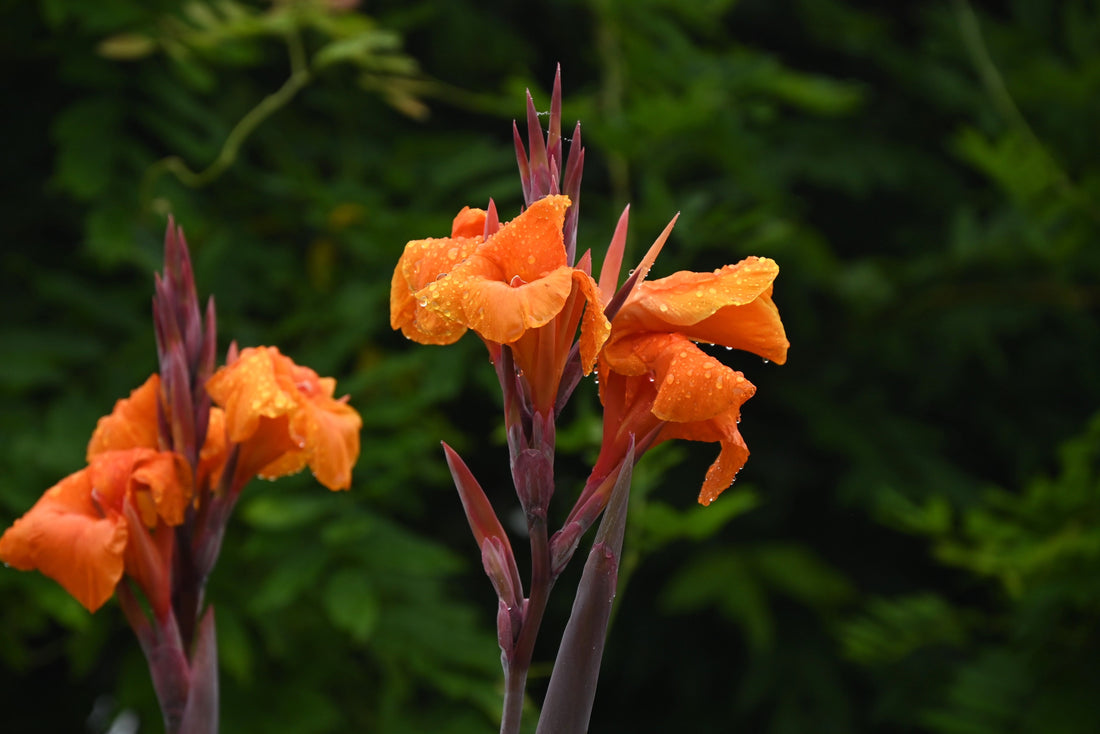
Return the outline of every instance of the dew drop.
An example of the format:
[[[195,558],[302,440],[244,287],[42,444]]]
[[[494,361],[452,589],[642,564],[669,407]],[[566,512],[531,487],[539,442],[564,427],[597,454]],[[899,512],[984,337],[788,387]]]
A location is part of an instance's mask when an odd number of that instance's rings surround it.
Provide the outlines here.
[[[732,351],[733,349],[733,347],[729,346],[725,346],[725,350],[728,351]]]
[[[768,364],[769,362],[769,360],[765,358],[765,359],[762,360],[764,364]]]
[[[667,312],[668,308],[667,304],[660,304],[659,309],[662,312]]]

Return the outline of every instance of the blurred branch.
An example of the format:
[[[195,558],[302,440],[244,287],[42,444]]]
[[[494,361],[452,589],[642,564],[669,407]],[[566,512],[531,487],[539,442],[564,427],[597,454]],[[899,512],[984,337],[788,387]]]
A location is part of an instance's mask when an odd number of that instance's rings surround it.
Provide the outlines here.
[[[1093,220],[1100,221],[1100,209],[1092,204],[1087,197],[1072,181],[1035,132],[1016,104],[986,45],[978,19],[968,0],[952,0],[964,44],[986,90],[992,99],[994,105],[1009,124],[1017,128],[1041,155],[1048,166],[1061,193]]]
[[[308,84],[313,77],[307,61],[303,44],[297,29],[292,27],[286,32],[286,40],[292,73],[280,88],[263,99],[236,124],[227,137],[214,161],[201,172],[196,173],[177,155],[165,157],[150,167],[143,182],[143,201],[148,201],[148,195],[159,176],[166,172],[172,173],[184,184],[192,188],[199,188],[208,184],[224,173],[235,161],[242,145],[261,123],[274,113],[288,104],[298,92]]]

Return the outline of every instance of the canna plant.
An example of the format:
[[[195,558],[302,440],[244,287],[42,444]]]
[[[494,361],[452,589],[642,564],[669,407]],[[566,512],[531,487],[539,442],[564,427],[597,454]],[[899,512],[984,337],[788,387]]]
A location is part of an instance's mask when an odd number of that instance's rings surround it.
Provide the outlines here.
[[[212,297],[202,317],[184,234],[169,221],[165,244],[165,271],[156,277],[153,310],[159,369],[98,422],[88,445],[86,467],[60,481],[0,537],[0,560],[20,570],[37,570],[54,579],[92,613],[115,596],[144,653],[168,734],[212,734],[218,731],[218,674],[214,608],[203,598],[207,581],[215,566],[231,513],[244,487],[253,477],[276,478],[310,467],[319,481],[331,490],[348,489],[359,450],[360,417],[344,398],[334,399],[335,382],[291,361],[274,347],[229,348],[226,365],[215,371],[216,319]]]
[[[512,481],[526,520],[532,561],[525,589],[508,536],[485,492],[459,455],[444,443],[443,449],[486,572],[498,596],[497,630],[505,682],[500,734],[518,733],[534,647],[552,587],[573,556],[582,537],[602,515],[557,655],[536,731],[542,734],[581,734],[587,730],[618,575],[633,466],[646,451],[662,441],[680,439],[719,443],[721,452],[704,479],[698,502],[709,505],[730,485],[750,454],[738,428],[741,406],[756,390],[745,377],[696,346],[705,342],[748,351],[782,365],[789,345],[771,293],[779,266],[767,258],[753,258],[706,273],[680,272],[651,282],[647,277],[676,220],[669,223],[638,266],[619,284],[630,210],[625,210],[608,246],[598,282],[593,277],[590,250],[576,258],[580,187],[584,158],[579,122],[574,129],[567,158],[562,157],[560,68],[553,86],[548,130],[544,136],[531,95],[527,97],[527,147],[516,125],[512,126],[526,208],[503,225],[491,200],[485,210],[465,208],[455,217],[450,236],[409,241],[397,265],[391,283],[391,326],[422,344],[447,345],[472,330],[485,344],[501,388]],[[548,508],[557,490],[554,477],[556,420],[583,376],[597,374],[603,413],[603,437],[597,461],[561,527],[551,533]]]

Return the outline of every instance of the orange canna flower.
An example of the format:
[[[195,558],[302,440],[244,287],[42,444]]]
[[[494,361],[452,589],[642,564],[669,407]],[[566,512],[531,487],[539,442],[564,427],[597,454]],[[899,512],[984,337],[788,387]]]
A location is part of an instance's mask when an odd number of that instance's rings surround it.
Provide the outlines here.
[[[564,365],[579,323],[581,327],[580,353],[585,374],[591,371],[599,349],[610,331],[596,283],[585,270],[568,266],[563,231],[569,197],[555,194],[538,200],[483,241],[479,238],[463,240],[422,240],[409,243],[394,276],[396,298],[391,293],[391,321],[409,337],[425,343],[450,343],[469,327],[490,344],[511,344],[518,368],[528,377],[534,407],[544,412],[553,406]],[[431,315],[435,320],[415,334],[407,325],[413,320],[408,314],[417,314],[419,326]],[[419,263],[420,270],[409,276],[414,263]],[[409,293],[397,286],[402,282],[408,284]],[[436,337],[445,333],[447,341]]]
[[[359,414],[347,404],[347,398],[334,399],[335,379],[321,378],[311,369],[296,364],[273,347],[244,348],[235,362],[218,370],[207,382],[207,389],[215,403],[224,407],[225,432],[229,440],[241,445],[232,486],[238,488],[255,475],[270,479],[298,472],[308,464],[319,481],[331,490],[348,489],[351,482],[351,470],[359,454],[359,433],[362,423]]]
[[[143,448],[98,452],[91,458],[89,466],[69,476],[50,489],[0,537],[0,560],[20,570],[37,570],[57,581],[88,610],[94,613],[111,595],[124,572],[135,578],[157,610],[167,609],[169,590],[166,583],[168,554],[149,551],[160,546],[139,538],[149,530],[182,524],[192,485],[185,463],[175,453]]]
[[[636,442],[650,445],[674,438],[721,443],[721,453],[708,471],[698,501],[706,506],[730,485],[749,455],[738,429],[740,406],[754,394],[756,388],[739,373],[702,351],[694,342],[711,343],[749,351],[780,364],[784,363],[789,344],[771,294],[778,267],[771,259],[753,257],[709,273],[680,272],[666,278],[638,283],[612,321],[612,332],[600,356],[600,394],[605,406],[604,442],[594,475],[611,472],[625,455],[632,436]]]

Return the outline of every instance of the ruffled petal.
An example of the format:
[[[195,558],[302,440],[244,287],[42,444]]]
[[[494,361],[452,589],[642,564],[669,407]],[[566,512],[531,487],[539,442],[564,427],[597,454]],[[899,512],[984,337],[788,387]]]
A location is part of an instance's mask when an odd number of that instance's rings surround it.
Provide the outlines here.
[[[631,294],[623,308],[624,315],[636,313],[640,319],[645,317],[644,329],[652,331],[677,330],[667,328],[695,324],[714,314],[721,308],[749,304],[769,289],[778,273],[778,266],[772,259],[751,257],[733,265],[728,265],[711,273],[701,273],[682,271],[667,277],[642,283]]]
[[[144,457],[135,462],[132,474],[133,487],[132,495],[147,493],[151,498],[157,516],[168,526],[178,526],[183,522],[186,509],[191,497],[191,484],[188,465],[182,458],[171,452],[159,452],[151,456]],[[146,522],[147,527],[154,528],[157,524],[155,517],[153,522]]]
[[[567,264],[563,231],[565,213],[570,204],[569,196],[558,195],[545,197],[534,202],[517,217],[504,225],[478,249],[478,254],[493,262],[509,281],[516,276],[526,282],[530,283]]]
[[[639,285],[627,300],[615,321],[618,333],[651,332],[678,332],[693,340],[718,344],[751,352],[781,364],[785,361],[789,345],[778,311],[772,299],[772,285],[779,267],[770,259],[753,257],[710,273],[679,272],[671,276]]]
[[[563,266],[531,282],[513,284],[485,276],[494,269],[491,263],[475,254],[461,267],[448,276],[432,284],[421,292],[429,307],[447,316],[451,316],[476,332],[486,340],[499,343],[511,343],[519,339],[527,330],[540,327],[550,322],[562,309],[572,289],[572,268]]]
[[[487,215],[486,211],[478,208],[472,208],[467,206],[462,209],[454,219],[452,225],[451,238],[458,238],[466,237],[471,238],[483,236]]]
[[[295,390],[288,390],[280,383],[276,369],[276,360],[285,359],[274,347],[244,348],[235,363],[220,369],[208,380],[206,387],[214,402],[224,406],[229,440],[240,443],[247,439],[256,431],[261,417],[274,418],[285,414],[295,409],[300,398]]]
[[[124,569],[124,555],[128,534],[126,523],[120,513],[109,507],[99,507],[92,499],[92,480],[90,470],[86,468],[69,476],[46,492],[32,508],[0,537],[0,560],[20,570],[37,570],[55,580],[92,613],[112,596]]]
[[[348,489],[351,483],[351,471],[359,452],[362,421],[358,413],[341,401],[330,400],[322,402],[308,404],[293,417],[291,424],[291,432],[296,435],[303,436],[307,447],[308,463],[319,482],[331,490]]]
[[[708,469],[698,498],[699,504],[708,505],[732,484],[737,474],[747,461],[749,451],[738,429],[739,408],[735,408],[706,421],[690,423],[668,423],[662,431],[661,440],[678,439],[720,443],[721,448],[719,456]]]
[[[679,334],[639,334],[618,340],[605,350],[605,358],[615,371],[628,376],[648,375],[658,387],[651,411],[662,420],[682,423],[705,420],[725,412],[734,406],[739,406],[753,394],[756,389],[742,375],[701,350],[687,338]]]
[[[314,370],[296,364],[273,347],[243,349],[237,361],[215,374],[206,386],[215,402],[225,406],[225,420],[229,439],[240,444],[232,485],[239,488],[253,476],[272,478],[297,472],[309,464],[322,482],[331,489],[350,487],[351,468],[358,457],[361,417],[343,400],[333,399],[335,379],[319,377]]]
[[[138,447],[157,449],[159,445],[157,407],[159,397],[160,383],[158,374],[153,374],[139,387],[132,391],[129,397],[117,401],[111,414],[100,418],[87,448],[87,460],[91,461],[93,456],[107,451],[128,449]]]
[[[604,313],[605,305],[598,286],[591,276],[580,270],[573,270],[572,276],[574,283],[579,289],[586,301],[585,311],[582,318],[579,345],[582,369],[584,374],[589,374],[593,368],[600,350],[606,342],[611,332],[611,325]]]
[[[466,326],[427,307],[426,298],[416,293],[447,273],[476,250],[481,241],[480,231],[476,237],[439,238],[412,241],[408,243],[396,268],[391,283],[390,305],[391,327],[402,331],[407,337],[419,343],[444,345],[457,341],[466,331]],[[484,212],[478,219],[460,214],[454,226],[460,231],[471,229],[480,221],[480,227],[484,227]]]

